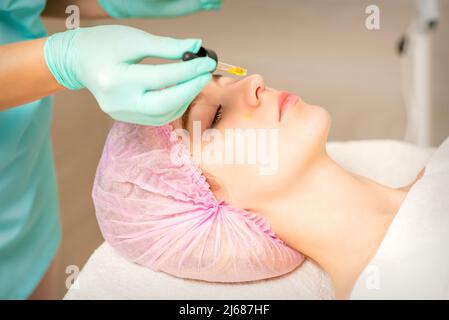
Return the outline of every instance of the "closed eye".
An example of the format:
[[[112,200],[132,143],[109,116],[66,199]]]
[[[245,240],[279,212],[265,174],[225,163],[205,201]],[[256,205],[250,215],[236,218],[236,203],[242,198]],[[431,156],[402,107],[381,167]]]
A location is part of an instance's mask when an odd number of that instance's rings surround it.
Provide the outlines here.
[[[223,112],[223,108],[220,104],[214,116],[211,126],[212,128],[216,126],[222,118]]]

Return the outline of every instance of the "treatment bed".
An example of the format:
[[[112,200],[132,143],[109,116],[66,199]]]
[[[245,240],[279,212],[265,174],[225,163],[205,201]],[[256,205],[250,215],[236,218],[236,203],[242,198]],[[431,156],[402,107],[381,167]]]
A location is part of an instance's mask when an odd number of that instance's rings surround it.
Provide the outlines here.
[[[109,244],[105,242],[94,251],[79,274],[77,279],[63,299],[333,299],[334,295],[329,277],[312,261],[307,259],[300,267],[286,275],[277,278],[247,283],[226,284],[180,279],[161,272],[156,272],[149,269],[127,261],[116,252]],[[347,169],[370,178],[376,181],[394,187],[402,186],[412,182],[430,157],[435,149],[418,147],[408,143],[392,140],[366,140],[362,141],[332,142],[327,143],[327,149],[330,156]]]

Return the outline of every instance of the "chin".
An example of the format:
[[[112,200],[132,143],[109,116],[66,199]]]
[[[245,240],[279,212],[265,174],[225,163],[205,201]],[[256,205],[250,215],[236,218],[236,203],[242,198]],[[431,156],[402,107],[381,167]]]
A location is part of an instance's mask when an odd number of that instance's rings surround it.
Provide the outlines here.
[[[330,113],[327,110],[320,106],[313,105],[309,105],[310,108],[313,109],[313,122],[315,126],[314,130],[318,137],[322,142],[324,144],[327,142],[328,136],[330,129],[332,121]]]
[[[327,110],[319,106],[314,105],[302,104],[295,112],[290,114],[289,121],[285,123],[286,125],[280,132],[281,169],[292,174],[292,172],[301,172],[307,168],[309,164],[326,154],[326,145],[331,124],[331,116]]]
[[[320,157],[326,153],[326,145],[331,125],[331,117],[329,112],[325,109],[319,106],[314,105],[310,105],[309,107],[311,111],[307,128],[309,132],[309,136],[313,137],[310,142],[312,144],[311,146],[312,158],[316,158]]]
[[[299,104],[299,108],[297,108],[292,112],[290,120],[288,124],[288,134],[297,138],[300,145],[307,146],[307,149],[312,149],[321,148],[325,149],[325,145],[327,141],[329,132],[331,125],[331,117],[328,111],[320,106],[307,104],[300,100]]]

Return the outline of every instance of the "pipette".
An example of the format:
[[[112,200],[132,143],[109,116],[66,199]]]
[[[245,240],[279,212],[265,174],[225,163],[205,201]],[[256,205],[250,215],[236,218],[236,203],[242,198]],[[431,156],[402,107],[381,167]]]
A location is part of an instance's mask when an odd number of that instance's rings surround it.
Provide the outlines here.
[[[213,50],[202,47],[201,46],[199,50],[196,54],[192,52],[185,52],[182,57],[182,60],[185,61],[191,60],[200,57],[209,57],[213,59],[217,62],[217,65],[216,70],[221,71],[227,72],[234,75],[240,76],[244,76],[247,74],[247,70],[244,68],[237,66],[225,63],[218,61],[218,57],[216,53]]]

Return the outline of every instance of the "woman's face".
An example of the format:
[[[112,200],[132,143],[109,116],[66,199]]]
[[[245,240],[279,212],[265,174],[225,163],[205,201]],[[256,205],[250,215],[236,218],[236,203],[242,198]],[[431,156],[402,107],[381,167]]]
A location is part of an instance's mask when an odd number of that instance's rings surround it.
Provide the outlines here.
[[[241,79],[219,76],[214,77],[191,104],[182,118],[176,120],[172,123],[174,127],[188,130],[190,137],[190,148],[192,155],[200,165],[208,180],[217,199],[224,200],[231,205],[244,209],[257,211],[263,199],[270,199],[283,194],[295,180],[300,179],[310,164],[325,154],[325,146],[330,125],[330,116],[323,108],[305,103],[299,98],[289,97],[285,101],[285,93],[265,86],[263,78],[259,75],[253,75]],[[204,139],[195,145],[194,139],[198,139],[199,125]],[[211,128],[215,129],[215,133],[207,138],[207,134],[211,132]],[[287,106],[287,110],[281,111],[282,105]]]

